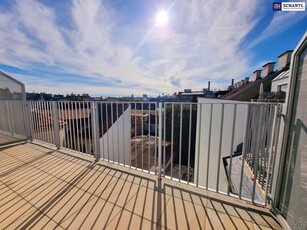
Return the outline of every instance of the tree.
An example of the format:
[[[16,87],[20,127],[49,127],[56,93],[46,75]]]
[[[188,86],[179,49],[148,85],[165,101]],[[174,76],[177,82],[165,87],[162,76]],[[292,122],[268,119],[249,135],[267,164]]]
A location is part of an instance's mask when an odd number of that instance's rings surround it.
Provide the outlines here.
[[[196,133],[197,111],[197,105],[195,104],[188,105],[180,104],[175,104],[166,106],[166,121],[165,128],[166,132],[165,134],[167,143],[172,141],[172,130],[173,132],[173,159],[174,163],[180,163],[180,143],[181,145],[181,165],[188,165],[188,161],[189,149],[190,151],[190,166],[194,166],[195,153]],[[181,144],[180,141],[180,123],[182,123],[181,138]],[[189,137],[191,137],[190,140],[190,149],[189,146]],[[172,128],[172,121],[173,123],[173,131]],[[191,125],[191,132],[190,129],[190,123]],[[182,113],[182,119],[180,118]]]

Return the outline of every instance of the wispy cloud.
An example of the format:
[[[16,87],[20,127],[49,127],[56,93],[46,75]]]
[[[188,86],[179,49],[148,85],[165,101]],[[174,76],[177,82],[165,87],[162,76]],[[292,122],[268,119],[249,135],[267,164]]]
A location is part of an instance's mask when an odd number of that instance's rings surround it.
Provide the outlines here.
[[[252,47],[268,38],[277,36],[279,34],[284,31],[286,31],[289,27],[294,26],[299,21],[307,16],[303,13],[298,11],[291,11],[287,12],[281,11],[275,14],[271,21],[268,25],[261,33],[250,45],[250,47]]]
[[[149,94],[170,93],[186,87],[198,89],[206,86],[208,80],[214,81],[212,85],[218,87],[230,79],[248,71],[250,66],[249,52],[242,50],[240,46],[248,34],[254,27],[257,22],[256,11],[256,2],[252,0],[239,0],[233,1],[209,0],[177,1],[170,11],[170,22],[167,27],[153,29],[156,8],[150,9],[137,22],[129,23],[124,23],[126,15],[122,15],[120,10],[112,7],[112,3],[101,0],[73,0],[65,16],[70,19],[68,23],[59,23],[59,13],[56,8],[31,0],[22,0],[11,3],[11,11],[0,13],[0,63],[30,70],[48,72],[47,76],[41,78],[22,75],[16,77],[26,83],[28,89],[39,91],[43,90],[54,93],[76,91],[100,94],[107,92],[113,94],[147,93]],[[271,24],[266,30],[272,31],[279,21],[283,21],[286,16],[281,16],[273,20]],[[63,81],[66,75],[72,75],[70,85]],[[87,79],[96,83],[84,85],[80,79]],[[108,83],[106,87],[96,85],[98,81]],[[152,30],[144,43],[145,35]]]

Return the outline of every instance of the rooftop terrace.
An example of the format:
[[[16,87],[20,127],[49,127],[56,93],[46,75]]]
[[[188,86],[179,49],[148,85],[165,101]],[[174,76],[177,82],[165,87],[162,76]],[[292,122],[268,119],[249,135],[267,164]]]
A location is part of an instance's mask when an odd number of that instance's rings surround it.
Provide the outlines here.
[[[56,150],[50,147],[33,142],[29,143],[4,146],[0,148],[0,229],[7,229],[105,229],[233,229],[281,229],[269,211],[265,208],[261,208],[250,204],[243,200],[222,195],[164,178],[161,182],[157,180],[157,176],[113,164],[64,150]]]

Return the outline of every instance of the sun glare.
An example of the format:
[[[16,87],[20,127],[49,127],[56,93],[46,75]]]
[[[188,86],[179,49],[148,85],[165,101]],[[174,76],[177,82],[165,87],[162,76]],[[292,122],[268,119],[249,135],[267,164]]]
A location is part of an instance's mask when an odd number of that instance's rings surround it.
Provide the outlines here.
[[[158,25],[162,26],[167,24],[169,20],[168,15],[169,14],[165,11],[159,11],[156,16],[156,21],[157,25]]]

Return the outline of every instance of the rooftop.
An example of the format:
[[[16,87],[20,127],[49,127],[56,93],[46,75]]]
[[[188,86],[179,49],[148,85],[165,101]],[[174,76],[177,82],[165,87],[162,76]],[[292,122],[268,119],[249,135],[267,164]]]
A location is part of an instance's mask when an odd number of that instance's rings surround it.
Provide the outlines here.
[[[63,229],[91,228],[122,229],[167,229],[213,229],[217,228],[236,229],[281,229],[269,211],[265,208],[261,208],[250,204],[245,201],[191,186],[164,178],[161,183],[155,175],[113,164],[84,155],[77,154],[63,150],[56,150],[48,146],[33,142],[24,144],[8,145],[0,148],[0,228]]]

